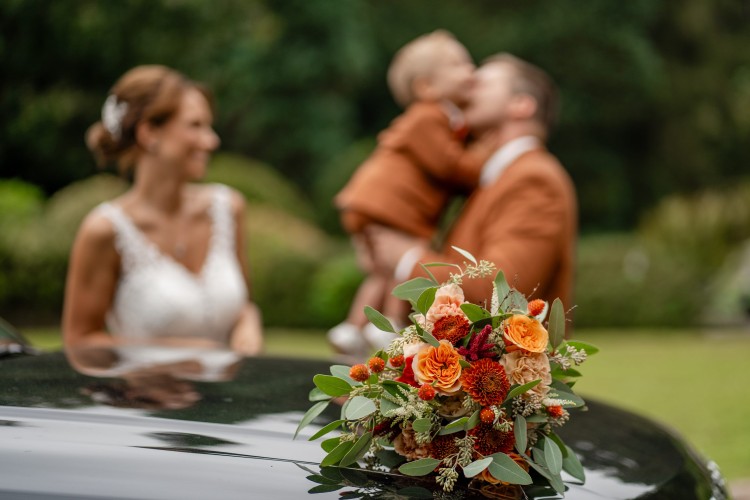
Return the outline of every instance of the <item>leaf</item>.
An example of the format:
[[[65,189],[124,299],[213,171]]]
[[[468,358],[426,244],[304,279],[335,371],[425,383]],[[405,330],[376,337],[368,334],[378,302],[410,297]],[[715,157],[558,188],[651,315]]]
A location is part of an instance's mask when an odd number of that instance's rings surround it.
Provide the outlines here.
[[[559,380],[553,379],[551,386],[551,390],[548,396],[557,399],[567,400],[567,402],[563,403],[561,407],[568,408],[580,407],[585,406],[585,402],[581,397],[574,393],[572,389],[565,383]]]
[[[359,437],[359,438],[339,463],[340,466],[345,467],[352,465],[366,453],[372,440],[372,432],[368,432]]]
[[[364,312],[368,320],[375,326],[379,329],[386,332],[392,333],[396,333],[396,331],[388,319],[376,310],[369,306],[365,306]]]
[[[431,280],[435,282],[436,285],[438,283],[436,278],[434,274],[429,270],[429,268],[422,263],[419,263],[420,266],[425,272]]]
[[[599,348],[593,345],[586,342],[575,340],[570,340],[565,343],[570,346],[574,347],[579,350],[583,350],[590,356],[599,352]]]
[[[565,314],[561,300],[558,298],[553,301],[548,325],[549,341],[553,349],[557,347],[564,339],[565,335]]]
[[[307,440],[311,441],[315,440],[334,430],[342,424],[345,420],[335,420],[325,426]]]
[[[309,480],[318,484],[332,485],[336,485],[340,484],[340,481],[334,480],[318,474],[313,474],[305,477]]]
[[[487,457],[482,459],[474,461],[463,468],[463,472],[466,477],[469,478],[473,477],[480,473],[488,467],[493,461],[493,457]]]
[[[311,407],[305,414],[301,420],[295,432],[293,439],[295,439],[300,431],[325,410],[329,403],[329,401],[320,401]]]
[[[461,310],[465,313],[468,319],[473,323],[486,319],[491,318],[491,314],[483,308],[477,305],[470,303],[465,303],[460,306]]]
[[[332,399],[330,396],[324,393],[318,388],[314,387],[310,392],[308,396],[309,401],[314,402],[328,400]]]
[[[393,396],[405,400],[409,399],[404,394],[411,392],[412,386],[404,383],[391,380],[385,380],[380,383],[386,391]]]
[[[344,380],[335,376],[318,374],[313,377],[314,384],[324,393],[334,397],[342,396],[347,394],[352,390],[352,386]]]
[[[529,465],[533,468],[541,475],[546,478],[551,486],[559,493],[563,494],[565,490],[565,486],[561,479],[560,475],[554,475],[549,472],[546,468],[538,464],[531,460],[526,456],[526,460]]]
[[[440,429],[439,435],[445,435],[450,434],[461,431],[465,429],[465,425],[469,419],[468,417],[462,417],[458,419],[451,422]]]
[[[532,480],[528,473],[522,468],[511,458],[507,455],[503,453],[496,453],[490,456],[493,462],[489,465],[489,471],[492,476],[498,480],[514,484],[525,485],[532,484]]]
[[[353,386],[358,383],[352,379],[349,375],[351,368],[350,366],[342,365],[332,365],[329,369],[331,374],[346,381]]]
[[[418,277],[405,282],[399,285],[394,288],[392,294],[396,297],[403,300],[408,300],[416,303],[421,294],[427,289],[437,286],[437,283],[422,277]]]
[[[383,416],[388,417],[392,416],[390,413],[400,408],[400,406],[396,404],[385,398],[380,398],[380,411]]]
[[[508,401],[513,398],[525,393],[526,392],[540,383],[541,383],[541,379],[540,379],[518,386],[513,386],[506,397],[504,401]]]
[[[348,452],[352,447],[354,443],[349,441],[345,442],[342,442],[331,451],[322,461],[320,465],[323,467],[337,465],[340,461]]]
[[[551,431],[547,435],[547,437],[555,442],[560,450],[562,454],[563,460],[567,457],[567,448],[565,444],[559,436],[555,432]]]
[[[479,425],[480,421],[480,410],[476,410],[469,418],[465,426],[465,430],[470,430]]]
[[[428,418],[421,418],[416,420],[412,423],[412,427],[415,432],[426,432],[430,430],[432,426],[432,420]]]
[[[559,475],[562,470],[563,455],[557,444],[551,439],[544,439],[543,450],[545,458],[545,461],[550,472],[555,475]]]
[[[358,420],[367,416],[375,412],[376,410],[376,405],[372,400],[363,396],[356,396],[351,399],[347,408],[345,414],[347,420]]]
[[[341,441],[340,437],[336,437],[334,438],[330,438],[321,442],[321,447],[326,453],[330,453],[335,447],[339,445]]]
[[[527,424],[526,420],[523,416],[519,415],[515,417],[514,428],[515,446],[517,451],[522,455],[526,453],[527,443]]]
[[[469,368],[472,366],[470,362],[469,362],[464,359],[460,359],[459,362],[460,366],[463,368]]]
[[[419,297],[417,301],[416,308],[419,312],[426,315],[429,309],[432,305],[434,301],[437,290],[436,286],[425,290]]]
[[[576,454],[570,447],[566,445],[567,456],[563,460],[563,469],[569,474],[580,481],[585,482],[585,472],[583,467]]]
[[[405,461],[404,457],[396,453],[395,451],[386,449],[382,449],[374,453],[379,462],[386,467],[393,468],[401,464]]]
[[[502,311],[502,306],[505,301],[510,293],[510,287],[508,284],[502,271],[498,271],[493,283],[494,288],[496,291],[498,299],[498,305]]]
[[[451,246],[451,248],[460,254],[465,258],[471,262],[476,266],[478,264],[476,258],[469,252],[465,250],[455,246]]]
[[[430,500],[434,498],[434,497],[431,491],[425,488],[416,486],[408,486],[410,487],[403,488],[396,491],[396,495],[398,495],[398,498],[415,499]]]
[[[308,492],[309,494],[326,493],[336,491],[344,487],[346,485],[336,485],[332,484],[322,485],[323,484],[311,488]]]
[[[439,347],[440,345],[439,341],[429,332],[423,329],[417,324],[417,330],[419,333],[421,339],[425,342],[434,347]]]
[[[433,472],[436,467],[441,463],[441,460],[430,458],[424,458],[409,462],[408,462],[400,466],[398,470],[403,474],[410,476],[423,476]]]

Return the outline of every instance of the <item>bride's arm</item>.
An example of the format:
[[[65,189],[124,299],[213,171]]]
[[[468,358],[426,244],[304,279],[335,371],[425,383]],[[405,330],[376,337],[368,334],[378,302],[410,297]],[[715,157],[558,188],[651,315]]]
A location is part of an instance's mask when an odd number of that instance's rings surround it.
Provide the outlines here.
[[[263,350],[263,342],[261,312],[255,303],[250,298],[243,308],[238,321],[233,330],[230,341],[230,345],[233,350],[244,355],[257,355]],[[245,201],[242,195],[232,190],[232,208],[235,224],[235,246],[238,260],[241,266],[243,274],[247,281],[249,276],[248,269],[245,236]],[[247,285],[249,297],[252,289],[248,281]]]
[[[113,338],[105,331],[105,316],[112,302],[119,271],[119,258],[114,245],[114,230],[110,222],[97,214],[89,214],[81,225],[75,239],[71,253],[66,283],[62,324],[64,346],[70,360],[75,366],[77,362],[75,353],[84,348],[102,348],[106,350],[113,345]]]

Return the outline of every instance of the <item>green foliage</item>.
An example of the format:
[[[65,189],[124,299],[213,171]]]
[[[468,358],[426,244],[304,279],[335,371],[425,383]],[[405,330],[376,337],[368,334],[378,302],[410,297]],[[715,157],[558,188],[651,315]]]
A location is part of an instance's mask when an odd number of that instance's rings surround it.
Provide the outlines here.
[[[312,316],[323,325],[333,325],[342,321],[348,314],[351,302],[364,276],[357,266],[354,254],[348,245],[334,251],[322,261],[312,277],[307,300]]]

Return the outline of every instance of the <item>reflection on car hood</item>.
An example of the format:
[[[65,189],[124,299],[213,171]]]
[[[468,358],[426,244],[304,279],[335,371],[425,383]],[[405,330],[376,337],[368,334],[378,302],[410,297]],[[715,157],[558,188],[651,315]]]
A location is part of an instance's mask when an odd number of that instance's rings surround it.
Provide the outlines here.
[[[233,380],[219,383],[194,382],[191,387],[201,399],[171,410],[157,409],[153,405],[117,403],[117,382],[80,375],[70,368],[62,353],[3,360],[0,366],[0,496],[67,498],[301,498],[311,490],[319,498],[340,498],[343,491],[364,498],[393,498],[393,493],[401,490],[402,497],[431,498],[434,481],[397,475],[330,469],[320,471],[317,465],[324,455],[318,443],[306,441],[317,429],[313,424],[295,440],[291,440],[300,418],[310,405],[307,399],[313,374],[328,372],[328,362],[265,358],[246,359]],[[630,498],[722,498],[721,484],[710,482],[710,472],[679,439],[647,419],[592,401],[587,412],[576,413],[559,434],[579,455],[586,469],[587,483],[581,486],[568,476],[566,499]],[[557,498],[550,489],[525,489],[526,498]],[[319,422],[324,423],[337,417],[335,408],[329,408]],[[462,485],[462,499],[480,495]]]

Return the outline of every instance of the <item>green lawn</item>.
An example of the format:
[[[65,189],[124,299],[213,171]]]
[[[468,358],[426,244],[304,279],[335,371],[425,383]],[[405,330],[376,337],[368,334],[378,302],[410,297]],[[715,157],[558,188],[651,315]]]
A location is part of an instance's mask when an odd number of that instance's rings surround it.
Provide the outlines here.
[[[747,477],[750,472],[750,378],[745,370],[750,356],[750,331],[710,331],[620,330],[616,331],[578,330],[575,336],[599,346],[601,351],[582,366],[584,377],[578,385],[579,392],[649,416],[676,429],[701,452],[717,462],[728,479]],[[326,344],[323,332],[273,329],[267,333],[266,347],[268,353],[303,357],[332,358],[332,353]],[[51,329],[25,331],[35,345],[50,349],[60,348],[59,332]]]

